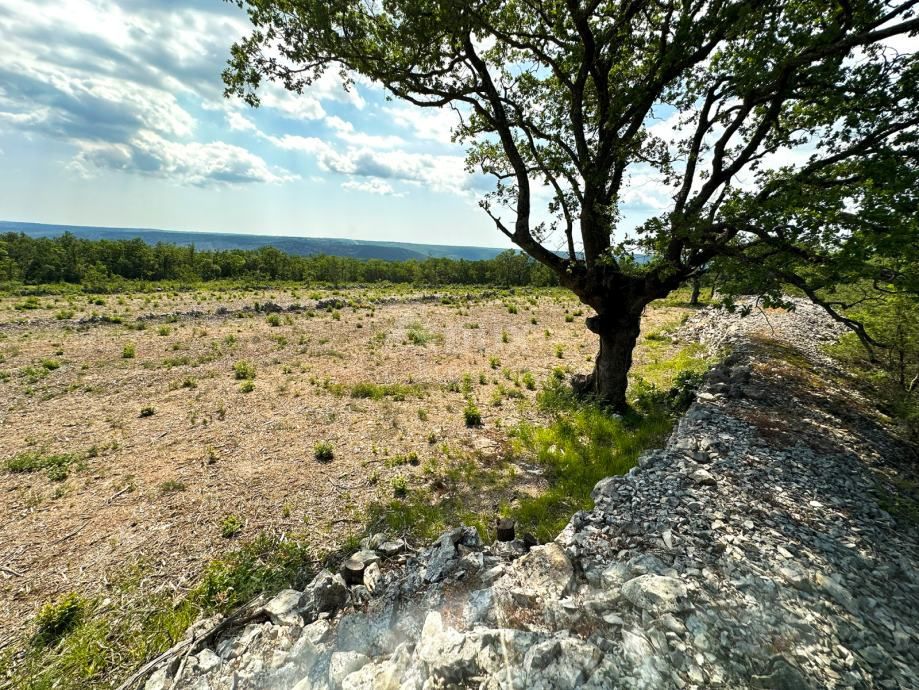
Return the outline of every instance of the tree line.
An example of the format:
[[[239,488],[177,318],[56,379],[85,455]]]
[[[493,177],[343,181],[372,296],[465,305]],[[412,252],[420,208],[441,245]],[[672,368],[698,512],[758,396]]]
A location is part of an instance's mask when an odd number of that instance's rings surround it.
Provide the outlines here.
[[[491,259],[475,261],[445,258],[401,261],[321,255],[295,257],[268,245],[254,250],[199,251],[194,245],[184,246],[162,243],[151,245],[138,238],[119,240],[87,240],[68,233],[52,238],[33,238],[21,233],[0,234],[0,281],[30,284],[66,283],[79,284],[93,291],[104,291],[114,280],[199,282],[221,279],[241,279],[319,282],[335,284],[388,282],[437,285],[452,284],[488,284],[512,286],[549,286],[557,284],[557,278],[549,269],[520,252],[508,250]]]

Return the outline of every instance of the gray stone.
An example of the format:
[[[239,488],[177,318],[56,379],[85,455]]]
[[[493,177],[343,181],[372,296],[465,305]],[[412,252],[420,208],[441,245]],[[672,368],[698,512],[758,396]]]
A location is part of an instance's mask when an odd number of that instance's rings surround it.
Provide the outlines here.
[[[714,476],[707,470],[700,468],[691,473],[691,478],[695,483],[701,486],[715,486],[717,482]]]
[[[314,579],[304,592],[298,605],[301,610],[313,614],[337,611],[348,602],[348,588],[341,575],[333,574],[327,570],[322,570]]]
[[[640,576],[629,581],[623,586],[622,593],[633,605],[654,615],[689,610],[687,589],[684,584],[676,578],[651,574]]]
[[[602,652],[590,643],[573,638],[549,639],[536,645],[527,651],[523,664],[523,687],[535,690],[573,690],[580,687],[592,674],[603,656]]]
[[[366,566],[377,563],[382,560],[375,550],[369,549],[364,549],[353,554],[352,558],[361,561]]]
[[[400,539],[397,540],[385,541],[377,547],[377,551],[385,558],[392,558],[402,553],[405,549],[405,542]]]
[[[276,625],[302,625],[302,618],[297,611],[302,594],[296,590],[286,589],[281,592],[265,605],[264,610],[269,616],[272,622]]]
[[[200,672],[205,674],[209,673],[220,666],[222,662],[221,658],[212,650],[205,648],[196,655],[197,667]]]
[[[375,592],[380,582],[382,575],[379,565],[376,563],[372,563],[365,569],[363,577],[364,585],[371,594]]]
[[[370,660],[367,656],[358,652],[351,651],[349,652],[336,652],[332,654],[329,663],[329,683],[330,687],[336,689],[340,688],[345,677],[365,666]]]
[[[449,532],[440,537],[432,548],[426,566],[425,580],[431,583],[438,582],[448,575],[457,565],[457,553],[453,533]]]
[[[753,675],[752,684],[754,688],[760,688],[764,690],[811,690],[811,686],[801,672],[783,657],[777,657],[772,660],[771,671],[768,675]]]

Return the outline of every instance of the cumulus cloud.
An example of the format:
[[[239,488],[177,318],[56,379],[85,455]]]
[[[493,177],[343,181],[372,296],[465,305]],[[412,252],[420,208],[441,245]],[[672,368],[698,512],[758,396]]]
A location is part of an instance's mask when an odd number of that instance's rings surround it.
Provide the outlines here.
[[[196,185],[287,181],[292,176],[247,150],[218,141],[209,132],[213,123],[196,120],[196,106],[222,113],[229,131],[257,132],[256,122],[241,113],[241,104],[222,101],[220,73],[232,41],[245,33],[248,25],[241,10],[215,0],[37,0],[31,2],[0,0],[0,31],[5,36],[3,64],[0,68],[0,129],[30,133],[67,142],[77,152],[70,168],[86,175],[103,168],[168,178],[178,183]],[[292,120],[314,120],[326,117],[322,102],[327,99],[363,108],[364,103],[357,91],[346,92],[332,76],[319,80],[303,98],[270,84],[263,93],[264,107]]]
[[[394,123],[400,126],[411,130],[415,138],[446,144],[451,144],[451,130],[459,124],[460,120],[458,114],[450,108],[444,107],[438,109],[399,105],[384,108],[385,112],[392,118]]]
[[[404,194],[397,193],[389,183],[384,180],[377,178],[369,178],[364,180],[349,179],[340,186],[345,189],[365,192],[378,195],[397,196],[404,196]]]
[[[474,180],[465,172],[463,155],[438,155],[400,150],[380,150],[365,146],[348,146],[340,150],[327,141],[316,137],[306,137],[295,135],[274,136],[261,134],[264,139],[281,149],[305,154],[313,157],[322,171],[358,178],[373,178],[387,180],[396,180],[423,186],[432,191],[453,193],[467,195],[475,188]]]
[[[129,172],[166,179],[181,184],[199,186],[252,183],[274,183],[290,181],[296,178],[286,171],[272,168],[260,157],[242,148],[221,142],[201,143],[181,143],[170,141],[151,131],[142,131],[127,143],[84,142],[70,166],[85,177],[92,177],[99,169]]]

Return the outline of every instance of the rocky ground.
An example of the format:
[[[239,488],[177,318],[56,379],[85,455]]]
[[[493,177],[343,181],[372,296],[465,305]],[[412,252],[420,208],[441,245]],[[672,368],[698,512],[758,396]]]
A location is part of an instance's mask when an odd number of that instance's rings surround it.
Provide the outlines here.
[[[747,319],[712,311],[702,312],[685,326],[682,335],[733,351],[706,379],[703,389],[664,449],[647,454],[628,475],[605,479],[595,487],[595,509],[577,514],[553,543],[533,547],[521,540],[484,546],[473,528],[453,529],[423,552],[406,554],[404,544],[375,535],[356,557],[366,565],[362,583],[348,588],[341,575],[323,571],[304,592],[287,591],[256,610],[247,627],[189,648],[152,674],[147,689],[469,687],[492,688],[919,688],[919,534],[915,527],[883,511],[878,503],[884,475],[914,470],[916,458],[893,436],[818,347],[839,332],[819,311],[802,304],[794,313],[756,313]]]

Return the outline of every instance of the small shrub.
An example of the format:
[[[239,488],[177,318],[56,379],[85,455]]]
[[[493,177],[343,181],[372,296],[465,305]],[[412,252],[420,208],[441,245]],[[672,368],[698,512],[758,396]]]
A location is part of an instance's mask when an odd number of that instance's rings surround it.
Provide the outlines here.
[[[482,425],[482,420],[480,411],[473,401],[470,399],[467,403],[463,412],[466,427],[477,427]]]
[[[394,497],[401,498],[407,496],[408,490],[407,480],[402,475],[394,477],[391,481]]]
[[[407,339],[411,344],[423,347],[432,342],[439,343],[443,343],[443,336],[432,332],[428,330],[419,322],[414,322],[408,328],[406,334]]]
[[[491,356],[489,359],[489,366],[493,369],[497,369],[500,367],[501,363],[499,358],[495,356]]]
[[[123,359],[131,359],[135,358],[136,354],[136,346],[133,344],[128,344],[123,347],[122,356]]]
[[[146,406],[141,409],[139,415],[141,418],[152,417],[155,413],[155,408],[152,406]]]
[[[522,376],[522,382],[526,389],[532,391],[536,389],[536,383],[534,375],[530,372],[524,372]]]
[[[225,538],[229,539],[239,534],[243,528],[243,522],[237,515],[228,515],[221,523],[221,535]]]
[[[256,371],[254,365],[247,361],[243,360],[235,363],[233,368],[234,372],[234,376],[236,380],[253,380],[256,376]]]
[[[565,315],[565,322],[567,323],[571,323],[574,321],[574,317],[572,314],[569,314]]]
[[[170,335],[171,331],[170,327],[163,325],[165,326],[160,326],[157,330],[157,334],[164,337]]]
[[[162,482],[159,486],[160,494],[170,494],[185,491],[186,486],[183,482],[176,480],[169,480]]]
[[[48,371],[52,371],[56,370],[60,368],[61,364],[58,360],[52,359],[44,359],[41,363],[43,368]]]
[[[555,346],[555,354],[558,359],[564,358],[564,348],[561,344]]]
[[[281,326],[281,317],[277,314],[273,313],[268,316],[266,320],[268,324],[272,327],[277,327]]]
[[[324,441],[322,442],[318,442],[314,447],[314,455],[315,459],[321,462],[330,462],[334,457],[334,453],[333,446],[328,442]]]
[[[241,393],[247,394],[252,392],[255,390],[255,386],[254,381],[250,380],[246,380],[241,384],[239,389]]]
[[[48,647],[53,645],[66,635],[78,625],[87,608],[87,600],[75,593],[71,592],[54,603],[49,602],[44,604],[37,615],[35,621],[37,627],[33,640],[34,645],[40,647]]]
[[[510,339],[508,332],[506,330],[502,331],[502,342],[506,344],[507,343],[509,343]]]

